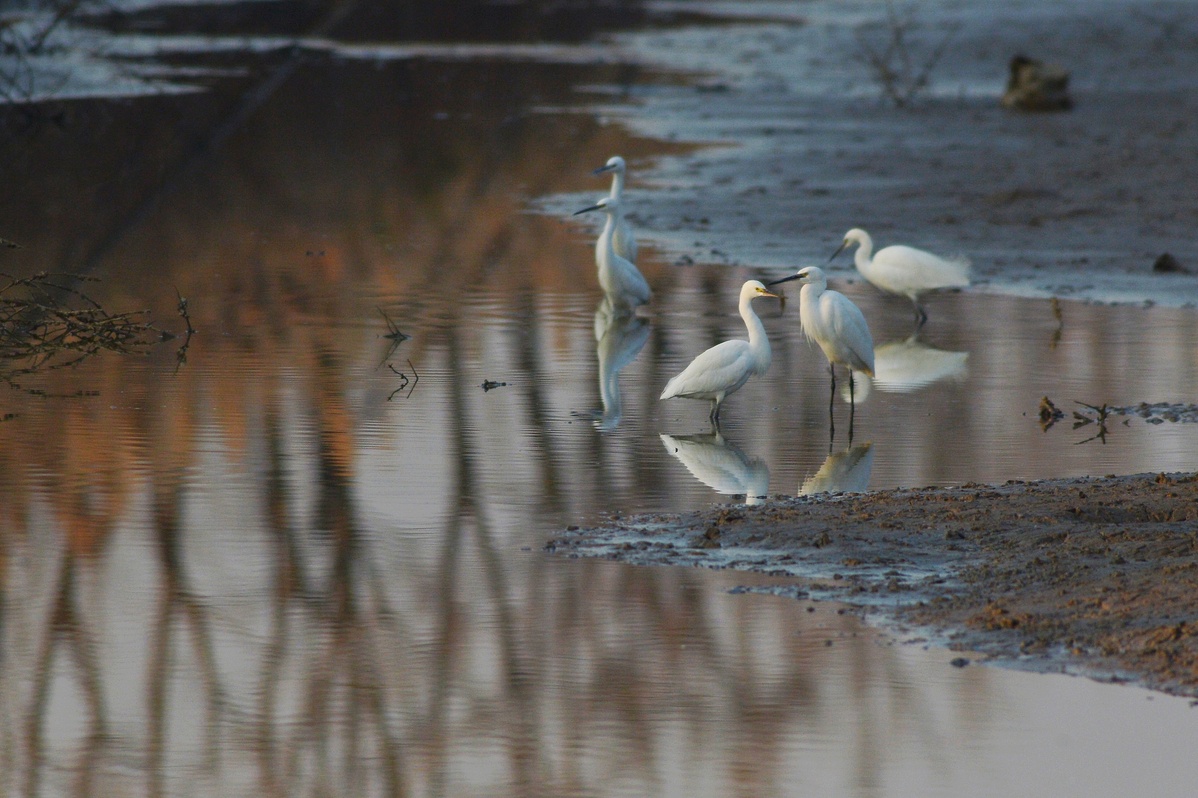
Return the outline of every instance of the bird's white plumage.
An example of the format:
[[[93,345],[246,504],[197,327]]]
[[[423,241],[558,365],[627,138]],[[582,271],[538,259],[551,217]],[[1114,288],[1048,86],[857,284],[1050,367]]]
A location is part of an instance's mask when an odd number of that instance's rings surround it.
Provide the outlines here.
[[[675,397],[713,400],[722,402],[727,395],[742,387],[755,372],[757,362],[748,341],[740,340],[731,340],[720,343],[697,356],[684,371],[672,378],[665,387],[659,399],[666,399]]]
[[[635,264],[637,256],[637,245],[634,232],[625,217],[621,206],[614,216],[612,230],[609,236],[615,252],[621,257]],[[623,158],[617,155],[611,157],[604,166],[595,170],[594,174],[612,173],[613,177],[609,198],[622,202],[627,167]]]
[[[852,370],[874,376],[874,351],[871,334],[863,314],[855,304],[840,292],[828,289],[825,273],[817,267],[808,267],[801,270],[796,277],[804,282],[800,292],[800,323],[806,337],[816,342],[831,364],[839,363]]]
[[[598,210],[606,215],[604,227],[596,243],[596,261],[600,286],[616,310],[625,311],[650,301],[652,292],[645,278],[633,263],[615,251],[613,233],[619,213],[620,203],[618,199],[607,197],[599,200],[595,205],[577,213]]]
[[[873,243],[869,233],[859,228],[853,228],[845,234],[843,247],[859,245],[854,257],[855,267],[865,279],[883,291],[907,297],[918,306],[918,297],[925,292],[944,288],[969,286],[970,282],[970,260],[962,256],[945,258],[926,251],[903,245],[890,245],[873,254]]]
[[[679,374],[670,380],[660,396],[662,400],[676,397],[705,400],[713,402],[712,419],[718,420],[719,407],[726,397],[740,388],[753,376],[760,376],[767,371],[771,361],[771,349],[762,323],[751,307],[752,300],[759,296],[775,296],[760,281],[750,280],[743,284],[739,296],[739,310],[748,330],[749,340],[736,339],[723,342],[701,353]]]

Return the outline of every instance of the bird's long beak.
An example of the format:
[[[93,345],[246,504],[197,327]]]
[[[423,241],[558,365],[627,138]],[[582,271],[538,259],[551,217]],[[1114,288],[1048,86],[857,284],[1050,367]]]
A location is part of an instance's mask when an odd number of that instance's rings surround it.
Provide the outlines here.
[[[802,276],[797,273],[795,274],[766,283],[767,287],[794,280],[798,279]]]
[[[588,212],[592,211],[599,210],[604,206],[601,205],[594,205],[575,212],[571,215],[579,215]]]
[[[784,297],[779,294],[767,291],[760,294],[762,296],[778,298],[784,301]]]
[[[849,245],[849,241],[845,240],[832,255],[827,262],[830,263]]]
[[[616,169],[616,165],[604,165],[593,170],[592,173],[594,175],[599,175]]]

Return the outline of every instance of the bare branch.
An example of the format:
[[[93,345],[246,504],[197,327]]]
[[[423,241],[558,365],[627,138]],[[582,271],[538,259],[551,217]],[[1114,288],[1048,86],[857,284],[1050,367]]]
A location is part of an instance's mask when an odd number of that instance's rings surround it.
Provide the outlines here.
[[[861,29],[855,30],[855,37],[879,87],[882,95],[897,107],[904,107],[912,102],[930,85],[932,72],[946,52],[960,26],[953,26],[947,29],[944,36],[925,58],[919,59],[908,35],[917,25],[913,9],[901,15],[896,9],[893,3],[888,0],[886,17],[887,35],[886,46],[882,49],[874,45]]]

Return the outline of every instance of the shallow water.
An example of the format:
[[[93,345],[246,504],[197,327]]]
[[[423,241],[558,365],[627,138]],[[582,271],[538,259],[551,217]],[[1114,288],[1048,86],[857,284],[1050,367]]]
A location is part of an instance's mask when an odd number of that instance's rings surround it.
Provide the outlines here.
[[[838,273],[836,282],[863,307],[891,363],[859,403],[848,443],[848,406],[837,396],[830,442],[826,363],[798,334],[797,303],[756,302],[775,347],[773,368],[726,403],[722,439],[709,435],[703,403],[655,400],[666,380],[704,347],[743,331],[733,300],[750,269],[669,266],[646,250],[642,265],[657,294],[648,315],[632,323],[599,318],[590,233],[579,221],[528,214],[529,203],[546,194],[605,189],[586,173],[613,152],[649,154],[666,148],[559,109],[585,101],[575,84],[630,79],[617,68],[417,60],[365,64],[329,58],[303,61],[265,98],[253,92],[275,72],[253,73],[202,96],[70,108],[64,129],[25,134],[14,166],[34,198],[3,198],[4,234],[26,245],[5,261],[12,271],[92,269],[89,293],[113,309],[148,308],[161,326],[179,332],[175,291],[187,297],[196,334],[181,358],[178,338],[138,355],[104,355],[21,379],[0,405],[0,605],[1,783],[6,793],[549,795],[739,794],[950,795],[1127,795],[1150,783],[1156,795],[1187,795],[1196,776],[1188,750],[1196,717],[1183,701],[1080,680],[947,665],[953,654],[885,640],[831,606],[725,592],[758,577],[565,560],[539,551],[551,533],[616,512],[681,510],[753,495],[1198,468],[1198,425],[1113,421],[1104,442],[1067,419],[1044,432],[1036,416],[1041,395],[1061,405],[1179,401],[1197,393],[1193,311],[1061,304],[970,293],[934,297],[919,342],[910,342],[910,308]],[[388,322],[410,337],[395,345]]]

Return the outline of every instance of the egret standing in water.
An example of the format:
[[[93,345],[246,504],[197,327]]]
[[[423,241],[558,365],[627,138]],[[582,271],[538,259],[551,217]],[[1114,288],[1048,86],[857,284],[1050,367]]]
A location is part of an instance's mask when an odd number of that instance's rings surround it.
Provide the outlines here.
[[[637,255],[637,247],[635,237],[631,227],[623,215],[623,211],[618,211],[615,216],[614,226],[611,235],[613,247],[616,253],[630,262],[635,263]],[[594,170],[592,174],[599,175],[609,172],[613,173],[613,178],[609,197],[620,202],[623,198],[626,170],[626,163],[621,156],[616,155],[611,157],[605,165]],[[602,242],[598,242],[596,252],[597,259],[599,250]]]
[[[856,227],[846,233],[842,244],[828,261],[833,260],[845,249],[855,244],[860,245],[855,254],[855,267],[865,279],[883,291],[908,297],[914,306],[917,326],[921,326],[927,319],[926,312],[917,299],[925,292],[943,288],[968,286],[970,282],[970,260],[962,256],[944,258],[922,250],[902,245],[890,245],[873,254],[873,243],[869,233]]]
[[[874,373],[874,352],[871,334],[863,314],[857,306],[843,294],[827,288],[826,274],[819,267],[807,267],[792,276],[773,281],[770,286],[796,279],[803,283],[800,293],[800,323],[805,336],[818,344],[829,361],[832,384],[829,406],[830,419],[835,395],[835,364],[839,363],[850,370],[850,440],[852,436],[852,421],[855,404],[852,387],[852,372],[857,371],[873,377]]]
[[[761,376],[767,371],[771,361],[771,348],[762,323],[751,307],[752,300],[760,296],[778,297],[756,279],[743,283],[739,297],[739,312],[748,329],[749,340],[736,339],[723,342],[698,355],[683,371],[668,382],[659,398],[663,400],[676,397],[711,401],[712,405],[709,417],[713,425],[718,428],[720,406],[726,397],[744,385],[752,375]]]
[[[643,276],[632,262],[615,251],[613,240],[613,231],[620,217],[620,204],[618,199],[607,196],[594,205],[575,212],[575,215],[598,210],[606,214],[607,218],[596,247],[596,260],[600,286],[618,312],[627,312],[639,305],[645,304],[651,299],[651,289]]]

